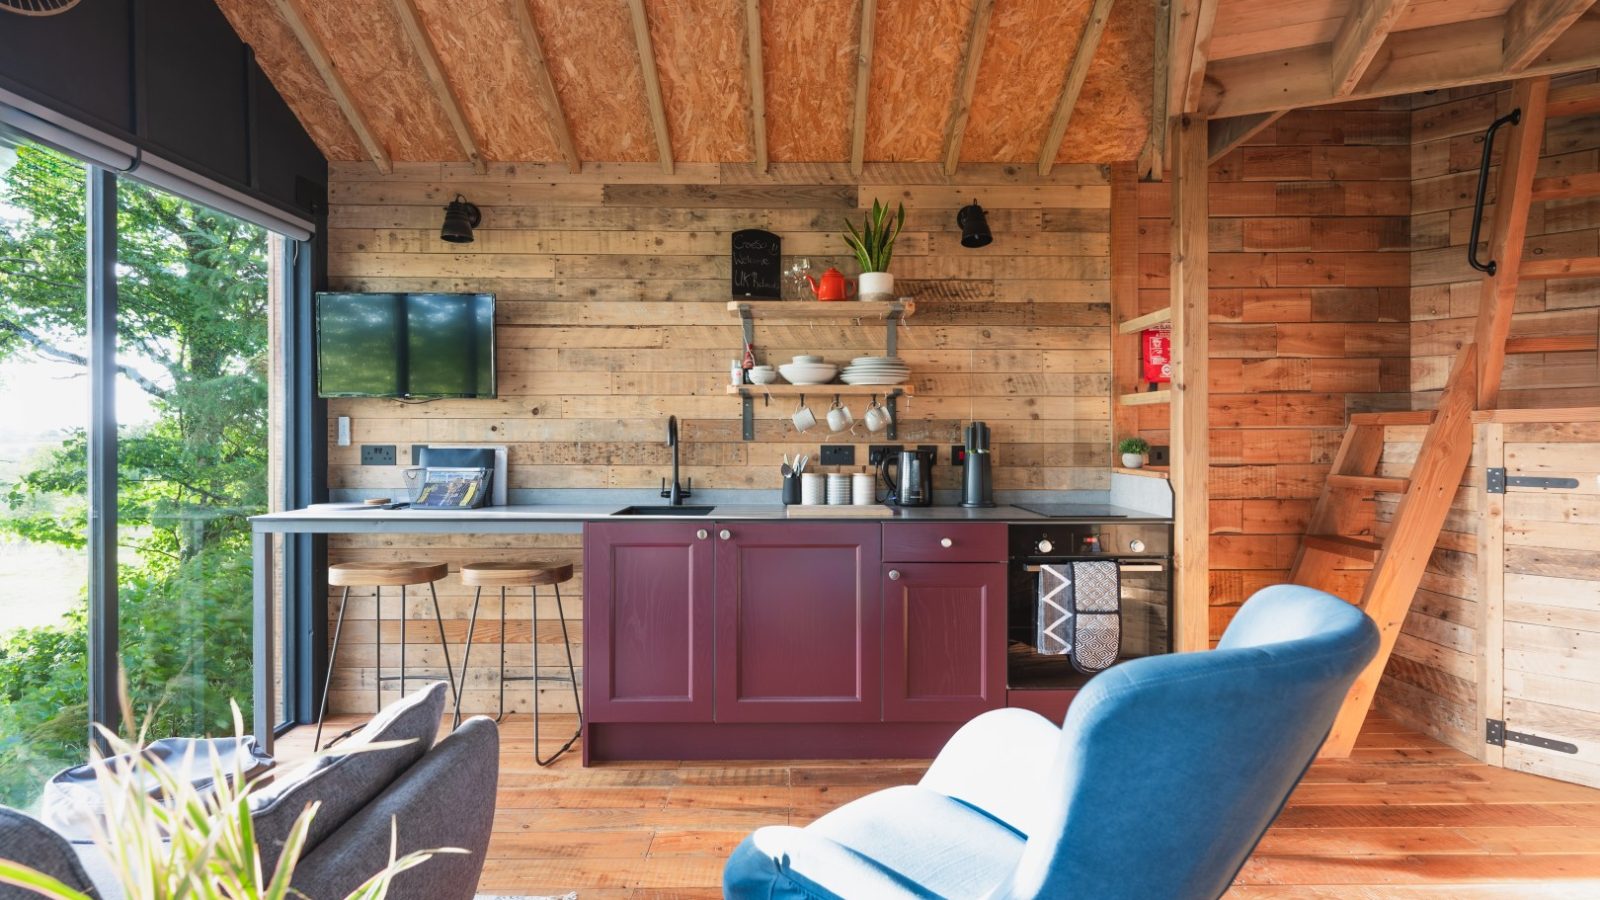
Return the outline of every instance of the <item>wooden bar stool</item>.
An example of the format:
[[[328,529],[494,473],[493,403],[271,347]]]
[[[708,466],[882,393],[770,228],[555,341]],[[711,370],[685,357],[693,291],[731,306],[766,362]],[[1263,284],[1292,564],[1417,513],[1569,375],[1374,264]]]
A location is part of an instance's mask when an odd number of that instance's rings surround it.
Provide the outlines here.
[[[407,586],[429,585],[446,670],[452,693],[459,706],[459,695],[449,655],[435,583],[447,575],[448,565],[441,563],[398,562],[348,562],[328,566],[328,577],[330,586],[343,587],[319,710],[314,746],[318,750],[323,749],[320,738],[344,619],[351,587],[371,587],[375,589],[376,655],[375,689],[376,711],[383,710],[382,689],[384,681],[400,680],[402,696],[407,693],[406,652],[406,615]],[[399,586],[401,593],[400,625],[401,629],[400,672],[398,676],[384,676],[382,664],[382,590],[384,586]],[[347,732],[329,741],[330,746],[351,732]]]
[[[534,753],[536,764],[547,767],[573,746],[582,734],[583,716],[570,639],[558,584],[571,580],[573,573],[573,564],[544,561],[476,563],[463,565],[460,572],[462,583],[476,588],[463,664],[463,685],[466,680],[472,642],[482,589],[497,587],[500,593],[500,616],[499,707],[496,719],[497,723],[505,715],[505,685],[507,681],[534,681],[533,710],[535,740]],[[578,730],[561,748],[547,758],[539,757],[539,689],[537,596],[539,585],[550,585],[554,589],[578,720]],[[533,675],[508,677],[505,673],[506,604],[507,588],[529,587],[534,605],[531,615]],[[455,724],[459,724],[461,715],[460,700],[458,694],[455,715]]]

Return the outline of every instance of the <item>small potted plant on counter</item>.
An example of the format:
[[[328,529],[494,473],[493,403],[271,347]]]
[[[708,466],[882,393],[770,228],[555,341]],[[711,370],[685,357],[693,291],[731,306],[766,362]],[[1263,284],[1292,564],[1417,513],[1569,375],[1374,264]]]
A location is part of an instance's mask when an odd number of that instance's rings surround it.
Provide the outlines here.
[[[1144,455],[1149,449],[1149,444],[1145,439],[1138,437],[1126,437],[1119,442],[1118,448],[1124,468],[1138,469],[1143,467]]]
[[[895,241],[904,223],[906,214],[903,203],[899,204],[894,220],[888,221],[888,209],[876,199],[859,232],[848,219],[845,223],[850,233],[844,237],[862,269],[858,284],[858,298],[863,301],[889,301],[894,299],[893,277],[888,271]]]

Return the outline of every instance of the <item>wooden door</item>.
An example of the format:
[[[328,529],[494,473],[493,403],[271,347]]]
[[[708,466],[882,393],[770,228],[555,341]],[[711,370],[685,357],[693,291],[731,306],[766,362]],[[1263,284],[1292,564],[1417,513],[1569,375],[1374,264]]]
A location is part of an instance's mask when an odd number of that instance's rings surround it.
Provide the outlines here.
[[[713,545],[710,522],[600,522],[587,525],[584,532],[585,714],[593,722],[711,722],[713,717]]]
[[[716,561],[717,722],[861,722],[881,719],[881,605],[878,578],[881,527],[876,524],[734,522],[717,522]]]
[[[884,563],[882,589],[884,601],[884,718],[888,721],[964,721],[983,712],[1005,705],[1007,572],[1005,563]]]
[[[1600,422],[1489,424],[1481,438],[1493,485],[1494,469],[1503,467],[1506,478],[1504,493],[1488,493],[1486,524],[1505,523],[1484,540],[1486,639],[1485,717],[1489,720],[1486,758],[1503,766],[1600,788]],[[1495,722],[1504,722],[1502,743],[1495,742]]]

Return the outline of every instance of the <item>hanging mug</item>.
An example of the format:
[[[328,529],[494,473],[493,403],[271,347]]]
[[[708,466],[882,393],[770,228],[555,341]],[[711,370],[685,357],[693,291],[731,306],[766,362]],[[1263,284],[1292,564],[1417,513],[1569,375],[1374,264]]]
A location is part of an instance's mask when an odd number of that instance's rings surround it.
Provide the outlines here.
[[[830,429],[834,432],[844,431],[852,427],[855,421],[848,407],[842,405],[839,396],[835,395],[832,405],[826,417]]]
[[[886,406],[879,405],[876,396],[874,395],[868,408],[863,417],[863,421],[870,432],[877,433],[886,429],[892,423],[892,418]]]
[[[817,424],[815,416],[805,404],[803,395],[801,397],[796,411],[791,417],[791,421],[797,432],[805,432]]]

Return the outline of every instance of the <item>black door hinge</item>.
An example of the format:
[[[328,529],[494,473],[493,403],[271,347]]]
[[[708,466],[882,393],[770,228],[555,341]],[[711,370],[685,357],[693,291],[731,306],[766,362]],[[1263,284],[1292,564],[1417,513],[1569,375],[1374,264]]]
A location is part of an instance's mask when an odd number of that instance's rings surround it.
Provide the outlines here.
[[[1486,489],[1488,493],[1504,494],[1509,486],[1545,489],[1575,489],[1579,487],[1579,482],[1576,478],[1525,476],[1508,476],[1505,467],[1491,467],[1486,470]]]
[[[1503,720],[1486,719],[1485,740],[1490,745],[1504,747],[1507,741],[1525,744],[1564,753],[1574,754],[1578,753],[1578,748],[1575,744],[1531,734],[1507,730]]]

